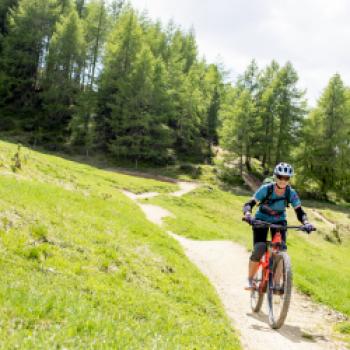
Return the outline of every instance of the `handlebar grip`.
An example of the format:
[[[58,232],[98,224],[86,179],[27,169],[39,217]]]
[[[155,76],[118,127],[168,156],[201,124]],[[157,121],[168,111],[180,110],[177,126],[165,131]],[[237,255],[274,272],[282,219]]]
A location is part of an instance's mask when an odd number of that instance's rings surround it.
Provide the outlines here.
[[[314,226],[311,230],[307,230],[302,228],[301,230],[309,234],[314,231],[318,231],[317,230]]]
[[[246,217],[242,217],[242,221],[243,221],[249,224],[249,225],[253,225],[253,221],[246,220],[248,219]]]

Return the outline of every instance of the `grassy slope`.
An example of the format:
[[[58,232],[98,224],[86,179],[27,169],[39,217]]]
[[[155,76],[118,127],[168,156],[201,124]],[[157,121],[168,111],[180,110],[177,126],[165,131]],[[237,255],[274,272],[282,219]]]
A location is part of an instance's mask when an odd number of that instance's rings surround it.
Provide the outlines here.
[[[317,221],[309,206],[307,211],[311,220],[317,225],[318,231],[310,236],[294,231],[289,231],[288,242],[288,248],[292,259],[295,283],[301,290],[310,295],[316,300],[325,303],[338,310],[350,316],[350,265],[350,251],[349,234],[342,230],[343,244],[339,245],[325,241],[324,235],[331,235],[329,227],[321,221]],[[243,244],[248,248],[251,248],[252,236],[250,227],[241,221],[242,211],[242,205],[249,197],[235,195],[205,186],[181,198],[175,198],[164,195],[151,200],[152,203],[156,203],[168,209],[176,215],[176,219],[167,218],[167,223],[170,229],[179,234],[196,239],[231,239]],[[339,220],[344,226],[349,222],[349,210],[335,207],[325,208],[328,206],[318,204],[321,212],[331,214],[334,221]],[[293,210],[289,209],[290,224],[297,224]]]
[[[124,188],[137,192],[154,190],[166,192],[172,189],[173,185],[109,173],[54,157],[32,152],[21,170],[14,175],[8,167],[16,148],[12,145],[0,142],[0,280],[0,309],[1,315],[0,348],[42,349],[55,348],[92,348],[175,349],[179,348],[194,349],[240,349],[237,337],[231,328],[216,294],[208,282],[186,258],[178,244],[161,230],[148,222],[135,204],[120,193],[117,189]]]
[[[105,195],[117,189],[127,189],[136,193],[148,191],[169,192],[173,191],[177,185],[151,180],[145,181],[144,179],[120,174],[111,174],[111,172],[105,171],[86,165],[63,159],[58,157],[45,155],[22,147],[21,154],[23,169],[18,173],[18,177],[22,179],[25,178],[37,181],[57,184],[66,189],[79,191],[83,193],[92,193],[97,192]],[[8,174],[12,175],[11,166],[14,162],[11,160],[17,149],[16,145],[0,141],[0,172],[4,175]]]

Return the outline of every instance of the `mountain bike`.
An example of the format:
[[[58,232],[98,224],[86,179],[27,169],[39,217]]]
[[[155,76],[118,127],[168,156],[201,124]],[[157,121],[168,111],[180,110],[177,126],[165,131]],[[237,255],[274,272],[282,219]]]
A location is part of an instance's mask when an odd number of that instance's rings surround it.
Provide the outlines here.
[[[271,328],[278,329],[283,325],[287,315],[291,299],[292,281],[292,271],[290,259],[286,251],[286,243],[282,241],[281,230],[294,229],[308,232],[303,226],[288,226],[278,225],[258,220],[253,220],[250,224],[255,227],[267,227],[277,230],[271,242],[266,240],[266,250],[259,263],[259,268],[253,280],[253,287],[251,291],[251,307],[253,312],[259,312],[263,303],[264,295],[267,294],[269,317],[269,324]],[[317,230],[314,227],[313,231]]]

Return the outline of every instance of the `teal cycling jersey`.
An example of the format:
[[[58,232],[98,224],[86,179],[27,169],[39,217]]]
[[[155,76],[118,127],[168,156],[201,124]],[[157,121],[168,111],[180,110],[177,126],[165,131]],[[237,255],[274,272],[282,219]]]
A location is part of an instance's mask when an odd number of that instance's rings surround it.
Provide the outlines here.
[[[255,215],[256,219],[265,221],[273,223],[286,220],[286,204],[284,198],[285,198],[284,193],[282,196],[278,196],[275,192],[275,187],[274,185],[272,194],[270,198],[272,203],[265,203],[275,214],[267,213],[262,210],[260,206]],[[261,202],[265,200],[267,196],[268,192],[268,188],[272,184],[265,184],[260,187],[254,194],[254,199],[259,202]],[[290,197],[288,200],[294,208],[301,206],[301,202],[299,197],[296,191],[292,188],[290,188]],[[282,199],[277,201],[274,199],[278,199],[280,198]]]

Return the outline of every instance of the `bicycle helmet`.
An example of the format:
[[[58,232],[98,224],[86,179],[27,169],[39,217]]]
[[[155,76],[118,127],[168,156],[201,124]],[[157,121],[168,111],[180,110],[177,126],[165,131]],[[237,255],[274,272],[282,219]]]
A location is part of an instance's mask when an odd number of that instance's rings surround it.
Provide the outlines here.
[[[287,176],[291,177],[292,175],[293,177],[294,173],[292,166],[290,164],[281,162],[282,163],[277,164],[274,170],[274,175]]]

